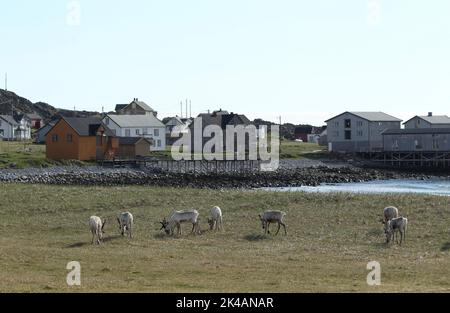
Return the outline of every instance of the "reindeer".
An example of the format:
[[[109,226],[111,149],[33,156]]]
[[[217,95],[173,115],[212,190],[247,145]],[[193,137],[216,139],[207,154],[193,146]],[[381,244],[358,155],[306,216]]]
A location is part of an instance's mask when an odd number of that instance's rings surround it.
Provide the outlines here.
[[[277,231],[275,235],[278,235],[280,228],[280,226],[283,226],[285,233],[285,235],[287,235],[286,226],[284,222],[283,223],[283,219],[286,214],[285,212],[279,211],[267,211],[261,216],[260,214],[259,217],[260,219],[262,224],[262,228],[265,230],[265,234],[270,234],[270,230],[269,229],[270,223],[278,223],[278,227]]]
[[[177,234],[182,236],[181,224],[187,222],[191,222],[193,226],[191,231],[191,235],[195,231],[199,231],[198,218],[199,214],[197,210],[183,210],[181,211],[174,211],[167,221],[165,217],[160,223],[162,226],[160,230],[164,229],[167,235],[173,235],[174,233],[173,231],[176,226],[177,228]]]

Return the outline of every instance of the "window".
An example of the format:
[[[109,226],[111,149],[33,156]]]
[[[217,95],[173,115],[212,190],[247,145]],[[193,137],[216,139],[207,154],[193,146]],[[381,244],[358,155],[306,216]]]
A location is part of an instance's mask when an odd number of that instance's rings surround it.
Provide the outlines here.
[[[136,135],[140,135],[140,129],[136,129],[135,132]]]
[[[0,129],[0,136],[3,136],[4,134],[4,130],[2,129]]]
[[[359,130],[357,132],[357,136],[360,137],[364,136],[363,135],[363,131]]]
[[[154,136],[159,136],[159,129],[154,129]]]
[[[415,140],[415,149],[419,149],[418,150],[422,149],[422,146],[419,140]]]
[[[125,129],[125,135],[126,137],[130,137],[131,136],[131,132],[130,129]]]
[[[146,135],[148,134],[148,128],[144,128],[143,130],[143,134]]]
[[[346,119],[345,122],[345,128],[351,128],[351,120],[350,119]]]
[[[340,122],[336,121],[333,123],[334,127],[337,127],[335,128],[339,127],[339,123]]]
[[[68,143],[72,143],[73,142],[73,138],[72,134],[67,134],[67,141]]]
[[[58,135],[57,134],[53,134],[52,137],[52,142],[58,142]]]
[[[161,144],[161,140],[157,140],[157,146],[160,147],[161,147],[162,143]]]
[[[108,125],[109,125],[109,120],[111,119],[107,118],[105,120],[105,124]]]
[[[392,146],[393,150],[398,150],[399,146],[398,144],[398,140],[396,139],[392,139]]]
[[[351,140],[351,131],[347,130],[346,132],[345,130],[345,140]]]
[[[357,127],[362,127],[363,126],[363,122],[361,121],[357,121]]]

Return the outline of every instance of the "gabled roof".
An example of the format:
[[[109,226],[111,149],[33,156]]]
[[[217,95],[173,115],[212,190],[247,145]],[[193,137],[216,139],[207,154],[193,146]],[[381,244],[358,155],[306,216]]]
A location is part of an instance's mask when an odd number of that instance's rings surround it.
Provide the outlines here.
[[[144,102],[136,99],[135,99],[129,104],[125,105],[122,109],[124,109],[133,104],[133,103],[140,107],[145,111],[150,112],[155,112],[155,110],[154,110]]]
[[[115,110],[116,112],[121,110],[130,104],[118,104],[115,106]]]
[[[105,134],[108,136],[115,136],[115,134],[104,124],[102,122],[99,118],[91,117],[80,118],[66,117],[62,117],[59,121],[55,123],[49,131],[52,129],[62,120],[66,121],[73,130],[80,136],[95,136],[98,129],[101,125],[105,130]]]
[[[42,118],[39,114],[35,113],[30,113],[25,115],[29,116],[27,117],[33,120],[34,119],[41,119],[42,121]]]
[[[167,119],[166,123],[163,124],[167,125],[180,125],[184,124],[184,123],[180,117],[176,116],[175,117],[171,117]],[[175,123],[175,124],[173,123],[174,121]]]
[[[152,144],[151,140],[144,137],[119,137],[119,144],[122,145],[134,145],[141,141],[142,140],[147,141],[151,146]]]
[[[127,127],[140,127],[144,128],[149,127],[166,127],[163,123],[152,114],[142,115],[124,115],[108,114],[104,117],[108,117],[114,122],[122,128]]]
[[[15,126],[19,125],[19,123],[15,121],[15,120],[12,116],[6,115],[0,115],[0,118],[5,121],[9,124]]]
[[[417,115],[402,124],[404,124],[408,123],[410,121],[415,118],[419,118],[428,122],[428,123],[437,125],[442,124],[449,124],[450,126],[450,117],[446,116],[447,115],[425,116],[417,116]]]
[[[219,125],[223,129],[225,129],[227,125],[248,125],[252,123],[245,115],[233,114],[217,114],[213,113],[211,114],[207,113],[199,114],[197,118],[202,118],[202,127],[205,127],[209,125]],[[193,127],[194,122],[189,125]]]
[[[404,134],[450,134],[450,128],[412,128],[410,129],[388,129],[382,133],[383,135]]]
[[[402,120],[387,114],[383,112],[356,112],[354,111],[352,112],[347,111],[327,120],[324,122],[328,122],[346,113],[351,114],[371,122],[401,122]]]

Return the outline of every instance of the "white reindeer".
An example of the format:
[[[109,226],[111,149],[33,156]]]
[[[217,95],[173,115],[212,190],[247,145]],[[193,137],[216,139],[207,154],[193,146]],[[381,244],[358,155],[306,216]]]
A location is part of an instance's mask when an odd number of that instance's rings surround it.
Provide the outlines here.
[[[193,226],[192,228],[191,235],[195,231],[199,231],[198,226],[198,218],[199,214],[197,210],[183,210],[181,211],[174,211],[167,221],[165,218],[159,223],[162,224],[161,230],[164,229],[167,234],[173,235],[173,231],[176,226],[177,228],[177,234],[182,235],[181,223],[191,222]]]
[[[210,218],[208,218],[208,223],[210,227],[210,230],[214,230],[212,229],[219,230],[223,230],[222,219],[222,213],[221,209],[217,206],[214,207],[210,209]]]
[[[97,238],[96,243],[99,244],[103,239],[104,227],[106,223],[106,219],[102,221],[99,217],[95,216],[91,216],[89,220],[90,232],[91,230],[92,236],[92,244],[94,244],[94,241],[95,237]]]
[[[285,212],[279,211],[267,211],[261,216],[260,214],[259,217],[260,219],[262,224],[262,228],[265,230],[265,234],[270,234],[270,229],[269,231],[270,223],[278,223],[278,229],[275,235],[278,235],[279,229],[280,231],[280,226],[283,226],[285,233],[285,235],[287,235],[286,226],[284,222],[283,223],[283,219],[286,214]]]
[[[123,212],[125,213],[121,213],[119,217],[117,217],[117,220],[119,225],[119,229],[121,233],[122,237],[123,236],[125,235],[125,231],[127,231],[130,238],[132,238],[132,228],[134,221],[133,215],[129,212]]]
[[[387,240],[388,244],[391,240],[395,240],[395,233],[398,232],[400,233],[400,246],[402,243],[404,239],[406,242],[406,233],[407,229],[408,219],[404,217],[397,217],[399,218],[394,218],[388,221],[387,224]],[[397,244],[399,243],[398,240],[398,234],[397,237]]]

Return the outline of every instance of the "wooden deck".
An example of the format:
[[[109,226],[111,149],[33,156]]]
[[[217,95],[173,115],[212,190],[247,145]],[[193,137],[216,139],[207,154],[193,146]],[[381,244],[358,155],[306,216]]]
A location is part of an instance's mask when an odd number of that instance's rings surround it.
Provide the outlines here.
[[[357,153],[357,156],[375,163],[385,166],[401,168],[441,168],[450,169],[450,151],[418,151],[412,152],[404,151],[388,152]]]

